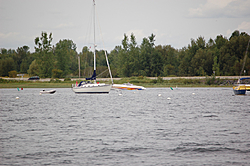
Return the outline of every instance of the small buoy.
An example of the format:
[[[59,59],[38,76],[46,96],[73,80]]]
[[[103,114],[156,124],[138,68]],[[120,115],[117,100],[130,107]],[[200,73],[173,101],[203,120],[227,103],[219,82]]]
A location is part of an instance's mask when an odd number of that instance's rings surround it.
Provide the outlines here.
[[[122,96],[122,94],[119,94],[119,96]]]
[[[172,98],[169,97],[166,99],[170,100]]]
[[[195,95],[195,93],[193,93],[191,94]]]
[[[161,96],[161,94],[158,94],[158,96]]]
[[[42,95],[42,93],[39,93],[39,95]]]
[[[19,99],[19,97],[16,97],[16,99]]]

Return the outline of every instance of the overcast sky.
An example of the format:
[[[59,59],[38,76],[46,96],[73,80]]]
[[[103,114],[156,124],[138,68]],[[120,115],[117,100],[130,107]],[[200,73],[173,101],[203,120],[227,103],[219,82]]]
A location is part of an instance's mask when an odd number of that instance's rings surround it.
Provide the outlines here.
[[[96,0],[97,25],[102,30],[95,30],[101,33],[105,48],[109,51],[113,50],[116,46],[121,44],[124,34],[130,36],[132,32],[136,38],[137,44],[141,46],[142,38],[150,36],[153,32],[155,36],[155,45],[170,45],[177,49],[187,46],[192,38],[196,39],[200,36],[204,37],[207,42],[210,38],[215,39],[217,35],[222,35],[229,38],[233,31],[237,30],[250,34],[250,0]],[[89,36],[91,15],[93,0],[0,0],[0,48],[13,49],[26,45],[30,47],[30,51],[34,53],[34,41],[35,37],[40,37],[42,31],[53,34],[53,40],[52,44],[55,45],[59,40],[68,39],[72,40],[77,46],[77,52],[81,52],[83,46],[90,46]],[[97,49],[103,49],[103,46],[98,46],[103,42],[97,40]],[[96,37],[100,36],[98,32]]]

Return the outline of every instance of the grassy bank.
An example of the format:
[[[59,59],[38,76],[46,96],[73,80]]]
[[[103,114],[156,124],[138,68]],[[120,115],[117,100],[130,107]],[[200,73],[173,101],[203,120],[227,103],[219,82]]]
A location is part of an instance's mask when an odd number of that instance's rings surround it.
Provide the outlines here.
[[[132,77],[128,78],[122,78],[121,80],[117,81],[114,82],[120,84],[126,82],[128,82],[132,83],[136,85],[140,85],[148,88],[169,87],[213,87],[232,87],[232,85],[238,80],[230,79],[217,79],[214,77],[207,77],[204,79],[187,79],[181,78],[168,80],[164,80],[160,77],[159,77],[155,79],[151,79],[143,77]]]
[[[123,78],[119,80],[114,80],[115,85],[116,84],[121,84],[129,82],[133,84],[143,86],[147,88],[168,87],[177,87],[175,86],[182,87],[232,87],[235,82],[236,84],[237,80],[231,79],[220,79],[212,77],[207,77],[204,79],[186,79],[180,78],[178,79],[164,80],[160,77],[156,78],[157,79],[152,79],[144,77],[130,77],[128,78]],[[10,80],[0,79],[0,88],[18,88],[16,87],[23,88],[70,88],[72,84],[75,84],[75,81],[67,80],[63,81],[52,79],[51,80],[46,82],[38,81],[32,81],[14,80]],[[109,82],[99,81],[103,83],[108,83],[110,84],[112,82]],[[76,80],[79,84],[82,80]]]
[[[32,88],[70,88],[72,83],[72,81],[65,81],[53,80],[48,82],[36,81],[31,81],[13,80],[8,80],[0,79],[0,88]]]

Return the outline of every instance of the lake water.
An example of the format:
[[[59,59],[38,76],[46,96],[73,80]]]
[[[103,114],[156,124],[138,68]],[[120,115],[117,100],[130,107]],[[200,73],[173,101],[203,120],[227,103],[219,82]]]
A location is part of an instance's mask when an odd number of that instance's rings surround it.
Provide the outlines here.
[[[111,91],[110,94],[92,95],[76,94],[68,88],[59,88],[54,95],[39,95],[40,89],[25,89],[21,91],[14,89],[0,89],[0,104],[1,134],[0,165],[98,165],[113,166],[122,165],[129,166],[170,165],[250,165],[250,95],[240,96],[234,96],[232,88],[180,88],[172,90],[168,88],[150,88],[144,91],[122,91],[122,95],[119,91]]]

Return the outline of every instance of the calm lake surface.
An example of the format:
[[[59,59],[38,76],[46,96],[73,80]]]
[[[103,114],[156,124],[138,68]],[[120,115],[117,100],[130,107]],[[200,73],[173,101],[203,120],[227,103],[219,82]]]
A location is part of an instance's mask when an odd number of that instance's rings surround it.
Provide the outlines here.
[[[110,94],[92,95],[76,94],[68,88],[59,88],[54,95],[39,95],[40,89],[26,89],[19,91],[15,89],[0,89],[0,117],[1,121],[0,140],[1,145],[0,154],[0,165],[101,165],[110,166],[123,165],[127,166],[172,165],[250,165],[250,95],[240,96],[234,96],[232,88],[180,88],[172,90],[168,88],[150,88],[144,91],[124,91],[120,92],[113,90]]]

